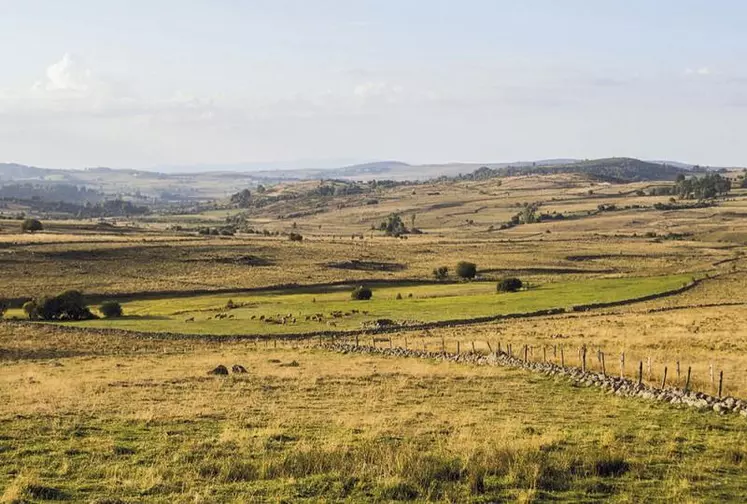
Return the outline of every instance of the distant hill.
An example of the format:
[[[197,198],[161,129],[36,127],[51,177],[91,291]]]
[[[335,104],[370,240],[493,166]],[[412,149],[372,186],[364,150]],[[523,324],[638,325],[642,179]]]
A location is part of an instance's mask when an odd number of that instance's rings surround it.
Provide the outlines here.
[[[624,157],[620,158],[609,158],[581,161],[568,164],[543,166],[519,167],[510,167],[497,170],[500,175],[515,175],[531,173],[545,174],[568,173],[585,174],[603,180],[614,182],[647,181],[656,180],[674,180],[679,173],[687,173],[687,169],[667,164],[662,164]]]

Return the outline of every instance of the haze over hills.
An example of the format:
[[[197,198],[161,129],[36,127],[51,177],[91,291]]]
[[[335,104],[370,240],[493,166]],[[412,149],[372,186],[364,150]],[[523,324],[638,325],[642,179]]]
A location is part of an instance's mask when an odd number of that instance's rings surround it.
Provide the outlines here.
[[[296,180],[337,179],[353,181],[367,181],[372,179],[402,181],[420,181],[434,178],[466,176],[481,169],[480,177],[504,176],[526,174],[579,173],[611,181],[652,180],[671,180],[679,173],[692,169],[693,165],[676,162],[649,162],[631,158],[612,158],[593,160],[583,160],[561,158],[507,163],[474,163],[410,164],[395,160],[364,163],[332,168],[268,169],[249,171],[232,170],[240,165],[230,165],[219,171],[215,165],[212,170],[176,173],[165,173],[134,169],[88,168],[77,170],[41,168],[12,163],[0,164],[0,187],[15,184],[31,184],[43,186],[68,185],[93,189],[104,194],[166,201],[219,199],[245,188]]]

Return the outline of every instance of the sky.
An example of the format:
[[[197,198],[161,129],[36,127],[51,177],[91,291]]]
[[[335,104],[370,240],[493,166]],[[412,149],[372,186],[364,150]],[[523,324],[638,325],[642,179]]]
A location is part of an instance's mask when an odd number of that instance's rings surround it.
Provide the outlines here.
[[[714,166],[747,166],[747,46],[747,1],[734,0],[123,0],[0,0],[0,161],[58,168],[108,167],[137,168],[300,161],[309,166],[347,162],[396,159],[412,163],[482,162],[622,156],[675,160]]]

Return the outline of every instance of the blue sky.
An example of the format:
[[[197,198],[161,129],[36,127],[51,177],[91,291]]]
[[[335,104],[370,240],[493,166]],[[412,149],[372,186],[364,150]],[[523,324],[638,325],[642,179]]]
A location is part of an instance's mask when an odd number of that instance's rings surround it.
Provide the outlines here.
[[[732,0],[513,0],[210,0],[133,0],[117,2],[82,0],[0,0],[0,160],[55,167],[105,166],[146,168],[154,166],[300,160],[353,160],[398,159],[415,163],[462,161],[488,162],[557,157],[587,158],[620,155],[718,165],[747,165],[747,150],[742,147],[747,109],[747,2]]]

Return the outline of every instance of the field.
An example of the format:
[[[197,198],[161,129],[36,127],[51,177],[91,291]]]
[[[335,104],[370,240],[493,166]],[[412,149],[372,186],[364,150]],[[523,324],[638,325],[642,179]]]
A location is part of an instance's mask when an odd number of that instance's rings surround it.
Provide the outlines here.
[[[214,225],[225,217],[220,213],[116,221],[111,227],[78,220],[48,221],[43,232],[20,235],[16,221],[0,220],[0,277],[5,278],[0,295],[12,306],[0,324],[0,502],[359,502],[420,501],[456,502],[547,501],[592,502],[744,502],[747,498],[747,418],[615,396],[523,370],[425,360],[335,353],[318,345],[321,331],[323,341],[360,338],[379,345],[484,352],[526,346],[530,360],[556,359],[563,346],[567,365],[580,366],[578,349],[589,348],[589,368],[601,371],[597,349],[608,356],[606,372],[633,377],[641,364],[645,384],[660,384],[667,365],[669,386],[683,387],[685,369],[692,369],[692,389],[716,395],[718,374],[724,371],[723,395],[747,399],[747,332],[742,321],[747,299],[747,197],[739,188],[711,207],[656,210],[651,205],[669,198],[636,195],[636,191],[664,183],[601,184],[574,175],[549,175],[471,182],[449,182],[381,190],[375,206],[356,196],[333,197],[315,212],[292,219],[308,201],[278,203],[246,216],[252,225],[274,235],[201,236],[171,226]],[[104,300],[120,300],[124,317],[76,322],[29,322],[20,307],[25,300],[68,289],[82,289],[95,313]],[[567,218],[497,230],[524,202],[542,202],[542,212],[562,212]],[[371,230],[394,211],[424,231],[399,240]],[[439,327],[434,322],[523,314],[553,308],[567,309],[554,315],[508,318]],[[463,259],[478,264],[478,279],[463,282],[453,277],[454,265]],[[516,293],[496,293],[497,280],[519,276],[528,287]],[[378,336],[365,329],[382,318],[403,326]],[[371,301],[351,301],[351,288],[362,283],[374,289]],[[217,365],[244,365],[247,374],[207,375]],[[452,273],[445,282],[433,281],[432,269],[447,265]],[[692,289],[656,299],[634,300],[678,289],[698,279]],[[304,235],[301,243],[273,233],[292,230]],[[627,303],[573,312],[573,305]],[[612,204],[618,209],[599,212],[599,206]]]

